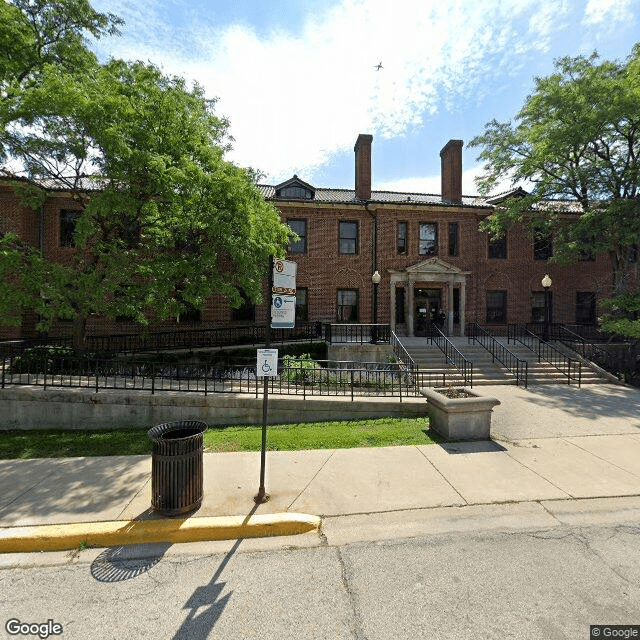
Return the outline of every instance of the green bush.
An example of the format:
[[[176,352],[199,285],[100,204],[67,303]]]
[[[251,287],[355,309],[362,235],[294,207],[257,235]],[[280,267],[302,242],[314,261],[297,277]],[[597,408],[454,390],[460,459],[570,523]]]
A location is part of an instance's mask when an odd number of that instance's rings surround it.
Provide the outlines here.
[[[46,371],[49,373],[65,373],[67,369],[71,366],[71,362],[77,355],[73,348],[68,346],[39,345],[24,350],[22,354],[12,359],[10,369],[11,373],[42,373]]]

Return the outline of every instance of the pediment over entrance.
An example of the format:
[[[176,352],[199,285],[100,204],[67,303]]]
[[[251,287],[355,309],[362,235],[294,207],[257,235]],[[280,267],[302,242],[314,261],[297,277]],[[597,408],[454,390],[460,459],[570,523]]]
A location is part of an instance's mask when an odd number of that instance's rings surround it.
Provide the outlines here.
[[[467,273],[439,258],[430,258],[428,259],[408,267],[404,271],[411,274],[432,274],[436,273],[441,274],[460,274]]]

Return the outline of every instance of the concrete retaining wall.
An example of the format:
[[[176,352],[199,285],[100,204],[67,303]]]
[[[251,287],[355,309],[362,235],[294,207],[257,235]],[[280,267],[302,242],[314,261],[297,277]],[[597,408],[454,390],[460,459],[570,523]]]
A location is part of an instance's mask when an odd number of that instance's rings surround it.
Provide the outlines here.
[[[392,354],[393,350],[390,345],[384,344],[372,344],[368,343],[362,344],[328,344],[328,359],[336,361],[348,361],[365,362],[388,363],[388,356]]]
[[[34,387],[11,387],[0,391],[0,429],[90,429],[146,427],[165,422],[186,419],[199,419],[210,425],[262,424],[262,399],[240,394],[215,394],[207,395],[184,392],[164,392],[152,395],[147,392],[102,391],[97,394],[85,389],[45,389]],[[302,399],[290,396],[269,396],[269,422],[273,424],[392,416],[397,417],[423,417],[428,414],[425,398],[404,398],[401,403],[398,398],[368,398],[352,402],[347,398],[323,397]]]

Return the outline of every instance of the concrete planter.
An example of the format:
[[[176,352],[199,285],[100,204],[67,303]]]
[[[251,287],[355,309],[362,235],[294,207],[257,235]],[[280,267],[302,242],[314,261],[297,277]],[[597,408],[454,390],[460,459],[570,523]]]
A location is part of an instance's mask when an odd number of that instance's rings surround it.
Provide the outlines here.
[[[491,415],[494,406],[501,402],[494,397],[482,396],[467,388],[462,389],[467,397],[450,398],[445,395],[447,388],[423,388],[422,393],[427,398],[430,426],[447,440],[478,440],[490,438]]]

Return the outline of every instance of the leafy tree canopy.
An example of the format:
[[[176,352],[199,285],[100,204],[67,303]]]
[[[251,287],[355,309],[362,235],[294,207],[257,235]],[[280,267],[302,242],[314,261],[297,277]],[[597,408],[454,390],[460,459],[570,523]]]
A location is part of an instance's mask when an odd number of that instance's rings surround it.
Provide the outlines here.
[[[625,293],[634,287],[633,260],[640,237],[640,45],[636,45],[625,62],[600,62],[597,55],[561,58],[555,62],[555,72],[547,77],[535,79],[534,91],[529,95],[514,122],[500,123],[494,120],[486,125],[484,133],[473,140],[470,145],[481,147],[479,158],[485,162],[485,171],[478,181],[479,189],[485,194],[507,177],[514,185],[523,180],[534,186],[526,197],[506,199],[483,225],[486,230],[497,236],[515,222],[524,222],[530,229],[553,234],[555,260],[568,261],[587,251],[595,253],[608,252],[612,263],[616,293]],[[566,215],[573,208],[566,201],[573,202],[574,215]]]
[[[55,178],[76,200],[78,212],[73,242],[78,249],[73,265],[53,264],[10,233],[0,241],[0,277],[11,292],[0,305],[0,315],[23,308],[35,308],[42,317],[41,329],[48,327],[55,318],[74,318],[81,334],[89,314],[130,316],[145,325],[151,316],[166,318],[200,305],[214,292],[222,293],[235,307],[241,303],[241,290],[257,301],[270,254],[283,256],[289,230],[280,220],[277,210],[263,199],[253,181],[254,174],[224,160],[229,146],[228,122],[214,114],[215,101],[206,99],[201,86],[188,86],[182,78],[167,76],[152,64],[112,60],[100,66],[88,53],[82,73],[60,68],[58,73],[46,72],[14,101],[11,114],[13,128],[8,147],[30,178]],[[34,204],[46,198],[46,193],[34,186],[24,201]],[[74,46],[82,47],[79,25],[72,28]],[[104,29],[118,21],[108,17],[95,28]],[[69,0],[54,6],[87,5],[79,0]],[[15,5],[10,14],[18,21]],[[55,5],[41,0],[40,5]]]

